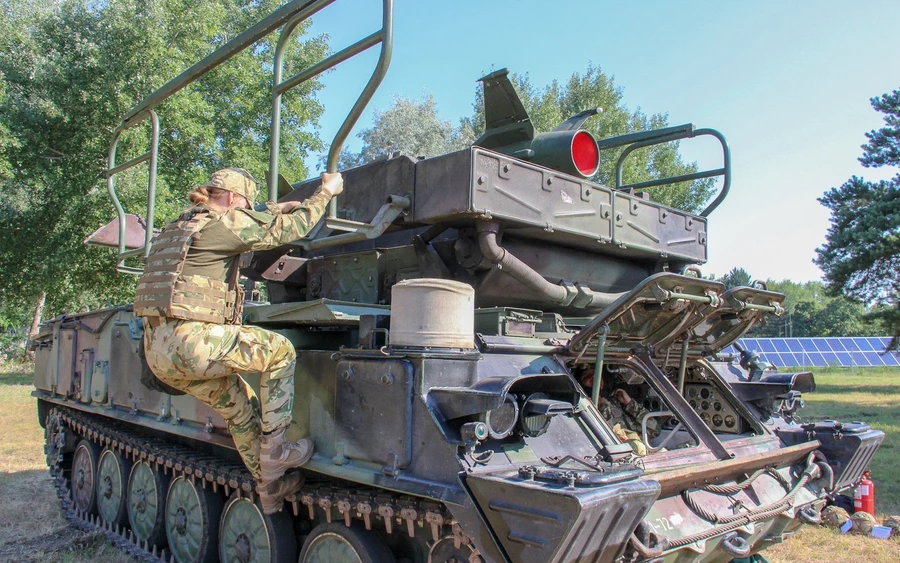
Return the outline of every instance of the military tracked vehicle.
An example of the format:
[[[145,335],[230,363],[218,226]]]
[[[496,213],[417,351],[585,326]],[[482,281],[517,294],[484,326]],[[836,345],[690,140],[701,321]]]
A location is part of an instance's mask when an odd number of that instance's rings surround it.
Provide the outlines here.
[[[732,289],[697,275],[707,256],[708,216],[728,193],[730,155],[721,133],[688,125],[597,141],[580,126],[597,111],[588,109],[549,132],[536,132],[503,70],[483,78],[487,132],[470,148],[425,160],[399,155],[344,172],[346,190],[309,237],[283,249],[255,254],[243,264],[249,286],[266,285],[267,302],[248,301],[243,321],[285,334],[298,349],[293,437],[311,436],[317,453],[302,469],[307,482],[276,516],[262,515],[253,480],[241,463],[223,420],[205,405],[158,382],[143,359],[141,322],[127,305],[51,319],[31,343],[36,352],[35,390],[48,461],[66,515],[76,527],[98,530],[141,560],[191,562],[627,562],[724,562],[751,555],[791,536],[803,523],[816,523],[828,496],[855,485],[884,437],[863,423],[799,423],[800,394],[815,390],[812,373],[777,373],[750,352],[720,361],[716,354],[766,317],[781,315],[784,296],[757,285]],[[335,171],[340,148],[390,62],[392,5],[386,0],[381,30],[292,78],[282,78],[282,47],[295,27],[330,1],[292,1],[157,91],[127,115],[111,143],[107,179],[118,218],[88,240],[117,248],[120,271],[138,273],[152,240],[159,120],[153,107],[260,37],[282,28],[275,63],[269,198],[303,199],[317,182],[289,185],[278,173],[279,98],[285,91],[365,49],[381,45],[377,70],[331,145],[327,167]],[[621,182],[622,163],[638,148],[702,135],[721,141],[723,167],[630,186]],[[643,191],[647,187],[722,175],[723,189],[701,214],[655,204]],[[116,196],[116,174],[146,162],[150,167],[146,219],[127,214]],[[624,390],[642,413],[631,436],[623,436],[598,408],[612,388]],[[120,164],[115,151],[120,133],[147,119],[153,132],[148,151]],[[608,153],[618,155],[618,181],[611,188],[588,180]]]

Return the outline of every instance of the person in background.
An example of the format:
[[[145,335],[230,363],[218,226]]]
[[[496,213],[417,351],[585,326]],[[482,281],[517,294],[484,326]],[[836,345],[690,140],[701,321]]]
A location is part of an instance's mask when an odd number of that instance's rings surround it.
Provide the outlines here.
[[[600,379],[600,396],[597,406],[598,411],[612,427],[613,431],[622,442],[629,444],[637,455],[643,456],[647,454],[647,446],[642,440],[642,420],[648,413],[647,409],[632,399],[624,388],[616,388],[609,392],[605,392],[608,388],[605,382],[607,376]],[[592,369],[586,369],[580,374],[579,381],[589,396],[593,385],[594,375]],[[652,418],[648,420],[648,438],[655,438],[658,434],[658,424],[656,419]]]

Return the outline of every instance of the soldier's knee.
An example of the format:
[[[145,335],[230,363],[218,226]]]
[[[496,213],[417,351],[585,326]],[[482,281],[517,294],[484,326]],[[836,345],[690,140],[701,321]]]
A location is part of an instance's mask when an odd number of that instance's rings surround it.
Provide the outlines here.
[[[294,347],[290,340],[279,334],[274,334],[277,338],[272,342],[273,346],[271,348],[279,364],[285,364],[295,362],[296,358],[296,352]]]
[[[171,360],[156,354],[146,354],[148,366],[155,377],[164,383],[181,391],[185,391],[185,387],[189,382],[183,377],[182,370],[177,367]]]

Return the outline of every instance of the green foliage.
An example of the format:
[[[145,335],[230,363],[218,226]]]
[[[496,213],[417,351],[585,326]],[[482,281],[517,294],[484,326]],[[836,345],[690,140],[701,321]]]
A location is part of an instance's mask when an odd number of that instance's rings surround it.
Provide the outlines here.
[[[341,155],[339,169],[352,168],[388,155],[396,151],[415,157],[431,157],[461,149],[468,143],[460,140],[457,132],[450,122],[439,118],[433,95],[429,95],[425,100],[417,101],[395,96],[391,107],[386,110],[375,112],[372,127],[359,131],[358,136],[364,142],[360,152],[354,153],[345,148]]]
[[[562,86],[557,80],[542,89],[533,85],[527,75],[511,75],[511,79],[537,130],[549,131],[571,116],[591,107],[601,107],[604,111],[586,122],[585,128],[599,139],[668,126],[665,114],[646,115],[639,109],[631,113],[624,104],[622,89],[614,85],[613,79],[594,66],[590,66],[584,74],[574,73]],[[471,144],[484,130],[483,93],[479,85],[475,95],[474,116],[462,118],[457,128],[439,118],[433,96],[417,101],[396,97],[389,109],[375,114],[373,126],[358,133],[364,145],[359,152],[343,151],[339,167],[346,168],[360,165],[399,150],[411,156],[434,156],[457,150]],[[628,183],[697,172],[697,163],[684,163],[678,152],[678,142],[636,150],[626,162],[623,172],[623,180]],[[714,180],[706,179],[693,182],[648,189],[656,201],[690,211],[699,211],[712,193]],[[615,164],[623,148],[602,151],[600,168],[593,180],[608,185],[615,184]]]
[[[875,110],[884,114],[885,127],[865,134],[870,141],[862,147],[865,153],[859,160],[865,167],[878,167],[887,165],[894,166],[900,166],[900,90],[896,90],[881,97],[871,98],[871,104]]]
[[[119,0],[115,2],[7,0],[0,14],[0,287],[0,316],[22,315],[14,311],[30,311],[40,290],[46,290],[48,315],[132,299],[134,278],[115,273],[113,251],[81,244],[88,234],[114,217],[101,173],[106,167],[108,144],[123,115],[152,91],[280,5],[277,0],[244,1],[240,0]],[[242,165],[260,178],[267,167],[271,68],[275,37],[263,40],[156,108],[161,124],[156,226],[170,219],[185,203],[185,194],[219,166]],[[291,92],[283,101],[282,168],[289,177],[306,177],[303,161],[308,152],[322,147],[319,138],[305,129],[315,123],[323,108],[312,98],[319,86],[313,81]],[[139,212],[146,207],[146,166],[142,166],[116,177],[117,193],[128,211]],[[323,37],[303,38],[301,28],[287,50],[288,74],[322,58],[328,50]],[[119,164],[148,150],[149,127],[145,124],[125,133],[118,146]]]
[[[602,113],[589,119],[583,126],[597,138],[601,139],[668,126],[667,115],[660,113],[647,115],[639,108],[632,113],[624,103],[622,88],[615,85],[614,80],[598,67],[590,65],[584,74],[574,73],[564,84],[554,80],[550,85],[540,88],[531,83],[528,75],[511,74],[510,78],[538,131],[550,131],[566,119],[586,109],[597,107],[602,108]],[[680,156],[677,142],[636,150],[629,156],[623,168],[623,182],[631,183],[692,173],[698,170],[696,163],[685,163]],[[705,179],[692,182],[646,189],[651,193],[654,200],[673,207],[698,212],[713,193],[714,179]],[[484,131],[484,107],[480,86],[476,93],[475,116],[461,120],[459,137],[475,139]],[[615,164],[624,148],[612,148],[600,153],[600,170],[592,180],[610,186],[615,184]]]
[[[880,320],[894,336],[891,345],[892,350],[900,348],[900,174],[888,181],[870,182],[855,176],[838,188],[833,188],[818,200],[831,211],[831,225],[826,236],[826,244],[818,249],[816,262],[825,273],[828,291],[834,295],[842,294],[873,307],[872,318]],[[867,133],[868,143],[862,146],[864,152],[859,161],[868,167],[900,166],[900,89],[871,100],[873,107],[884,115],[886,127]]]
[[[749,286],[752,282],[750,274],[742,268],[735,267],[720,280],[725,286],[726,290],[734,288],[734,287]]]
[[[751,330],[748,337],[788,337],[869,336],[884,334],[884,327],[876,320],[870,319],[863,305],[842,296],[833,297],[827,293],[825,284],[819,281],[800,283],[789,280],[776,281],[768,279],[767,286],[769,290],[785,294],[784,307],[786,312],[781,318],[769,317],[767,321]]]
[[[10,133],[8,127],[0,120],[0,182],[1,182],[11,177],[11,169],[8,156],[17,146],[15,139]],[[0,106],[1,108],[6,98],[6,86],[3,80],[3,75],[0,71]]]

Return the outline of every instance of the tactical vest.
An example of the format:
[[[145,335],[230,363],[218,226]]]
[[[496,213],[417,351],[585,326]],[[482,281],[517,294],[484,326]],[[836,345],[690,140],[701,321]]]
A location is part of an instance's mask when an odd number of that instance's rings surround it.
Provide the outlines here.
[[[243,291],[237,286],[238,264],[233,265],[233,274],[228,282],[198,275],[182,276],[182,269],[194,236],[215,217],[208,210],[187,213],[168,225],[153,239],[150,253],[146,260],[145,269],[138,282],[134,304],[134,315],[145,317],[160,317],[216,323],[240,324],[243,301]]]

